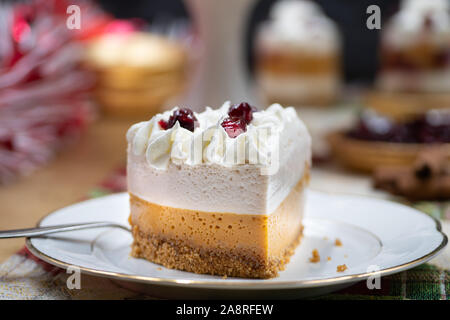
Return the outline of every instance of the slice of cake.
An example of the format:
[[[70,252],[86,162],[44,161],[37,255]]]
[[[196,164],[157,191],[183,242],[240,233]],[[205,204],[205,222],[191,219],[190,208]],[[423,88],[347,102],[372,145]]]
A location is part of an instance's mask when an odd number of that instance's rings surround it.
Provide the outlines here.
[[[334,22],[324,14],[322,10],[315,2],[307,0],[285,0],[276,2],[270,10],[270,19],[261,24],[257,32],[255,50],[255,70],[256,80],[262,97],[271,102],[275,101],[297,106],[326,106],[335,103],[338,98],[341,82],[340,60],[341,52],[341,43],[339,31]]]
[[[381,69],[377,78],[377,86],[383,90],[393,92],[414,92],[437,93],[450,91],[450,6],[448,0],[403,0],[400,11],[391,18],[383,29],[380,55],[381,61]]]
[[[166,267],[198,273],[253,278],[267,278],[276,276],[289,260],[301,238],[304,192],[309,177],[311,140],[306,128],[293,109],[274,104],[264,111],[258,111],[246,103],[235,105],[226,102],[220,109],[214,110],[207,107],[203,113],[195,113],[188,109],[177,108],[154,116],[151,120],[135,124],[128,131],[128,161],[127,170],[130,199],[130,222],[133,232],[132,256],[143,258]]]

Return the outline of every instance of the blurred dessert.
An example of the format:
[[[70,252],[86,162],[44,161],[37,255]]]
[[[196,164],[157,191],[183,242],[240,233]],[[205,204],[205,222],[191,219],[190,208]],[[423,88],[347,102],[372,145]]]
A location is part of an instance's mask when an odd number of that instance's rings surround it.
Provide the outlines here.
[[[380,114],[390,118],[396,121],[403,121],[417,117],[422,115],[429,111],[436,109],[447,109],[450,105],[450,92],[446,93],[439,93],[407,92],[393,92],[377,90],[373,90],[365,94],[363,103]]]
[[[133,232],[132,255],[172,268],[198,273],[253,278],[268,278],[276,276],[289,260],[301,238],[304,194],[304,188],[308,184],[311,152],[309,133],[293,108],[283,108],[276,103],[264,111],[258,111],[246,103],[231,105],[227,102],[217,110],[208,109],[201,113],[196,113],[186,108],[176,108],[154,116],[151,120],[138,123],[130,128],[127,135],[129,145],[127,171],[131,213],[129,219]]]
[[[414,92],[437,93],[450,91],[450,23],[449,2],[445,0],[404,0],[398,13],[394,15],[383,29],[381,49],[381,70],[376,83],[380,89],[393,92]]]
[[[336,26],[322,11],[315,2],[304,0],[283,0],[275,3],[270,13],[270,20],[261,25],[257,35],[255,48],[256,66],[256,79],[262,95],[270,102],[277,101],[290,105],[329,105],[337,100],[340,87],[340,37]]]
[[[186,54],[181,45],[160,36],[147,33],[135,32],[123,34],[107,34],[100,37],[91,43],[87,55],[87,64],[96,71],[98,78],[96,90],[96,97],[100,105],[106,113],[120,116],[151,115],[159,111],[162,105],[169,99],[180,93],[185,83]]]
[[[371,110],[365,110],[354,127],[344,132],[335,132],[329,136],[330,145],[336,157],[344,164],[354,169],[368,171],[372,171],[379,167],[411,165],[422,150],[430,145],[438,145],[450,157],[450,109],[440,109],[428,111],[424,114],[401,120],[397,120],[378,114]]]
[[[379,115],[371,111],[365,111],[361,116],[359,121],[355,127],[348,132],[348,136],[352,138],[367,141],[374,141],[400,143],[450,143],[450,113],[448,108],[441,110],[433,110],[409,120],[402,122],[393,120]]]

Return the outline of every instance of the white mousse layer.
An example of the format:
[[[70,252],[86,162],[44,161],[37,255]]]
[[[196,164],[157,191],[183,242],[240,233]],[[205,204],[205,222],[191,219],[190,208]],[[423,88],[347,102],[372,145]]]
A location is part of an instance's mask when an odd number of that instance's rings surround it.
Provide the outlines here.
[[[128,157],[127,172],[129,192],[147,201],[164,206],[201,211],[246,214],[268,214],[273,213],[303,176],[305,168],[311,164],[311,139],[304,124],[297,116],[293,108],[284,109],[278,105],[274,105],[263,111],[253,113],[253,119],[246,131],[233,140],[226,135],[220,153],[206,151],[213,141],[204,143],[201,149],[203,157],[194,161],[190,156],[182,157],[171,157],[172,153],[179,155],[178,151],[172,152],[179,142],[177,131],[182,129],[195,136],[205,132],[212,127],[221,132],[220,122],[214,124],[209,122],[214,118],[219,121],[227,114],[229,104],[217,110],[207,109],[204,113],[195,114],[200,123],[193,133],[180,127],[172,131],[171,138],[159,140],[162,134],[151,133],[163,131],[166,135],[170,130],[161,130],[155,119],[168,118],[168,114],[157,115],[152,120],[132,126],[128,133]],[[231,145],[241,137],[244,150],[243,163],[233,164],[226,160],[226,153],[231,150]],[[257,142],[253,147],[251,137],[255,132],[250,132],[263,125],[271,129],[274,135],[266,139],[258,136]],[[271,157],[264,157],[262,163],[249,163],[248,153],[254,147],[259,153],[263,147]],[[146,138],[137,133],[151,121],[153,128],[146,131]],[[153,150],[162,155],[152,156]],[[154,143],[159,143],[158,148],[154,147]],[[211,116],[217,112],[220,116]],[[215,146],[212,150],[218,150]]]

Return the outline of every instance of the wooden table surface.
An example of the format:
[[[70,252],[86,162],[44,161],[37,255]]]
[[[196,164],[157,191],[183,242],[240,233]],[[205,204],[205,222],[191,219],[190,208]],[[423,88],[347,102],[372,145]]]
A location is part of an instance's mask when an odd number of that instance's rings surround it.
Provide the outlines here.
[[[39,169],[29,176],[24,177],[13,183],[5,186],[0,186],[0,229],[7,229],[33,227],[43,217],[54,210],[75,202],[85,196],[87,192],[100,182],[117,167],[126,163],[126,145],[125,134],[132,121],[109,119],[104,119],[96,122],[88,129],[77,143],[61,153],[47,166]],[[1,239],[0,244],[0,263],[24,246],[24,239]]]

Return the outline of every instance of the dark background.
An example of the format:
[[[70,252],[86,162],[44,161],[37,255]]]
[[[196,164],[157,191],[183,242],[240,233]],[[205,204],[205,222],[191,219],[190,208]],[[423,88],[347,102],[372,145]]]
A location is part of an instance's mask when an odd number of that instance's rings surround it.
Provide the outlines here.
[[[379,31],[366,29],[366,20],[368,16],[366,10],[369,5],[375,4],[380,6],[382,15],[382,23],[390,16],[398,10],[399,0],[316,0],[322,7],[326,14],[338,24],[343,36],[343,59],[345,78],[347,82],[372,82],[378,63],[378,51]],[[150,22],[155,21],[169,21],[182,18],[188,18],[188,14],[181,0],[135,0],[131,1],[115,0],[99,0],[100,4],[107,10],[119,18],[140,17]],[[249,24],[246,36],[247,46],[247,57],[250,69],[252,65],[252,41],[255,28],[259,22],[267,18],[270,7],[277,0],[259,0],[249,18]]]

